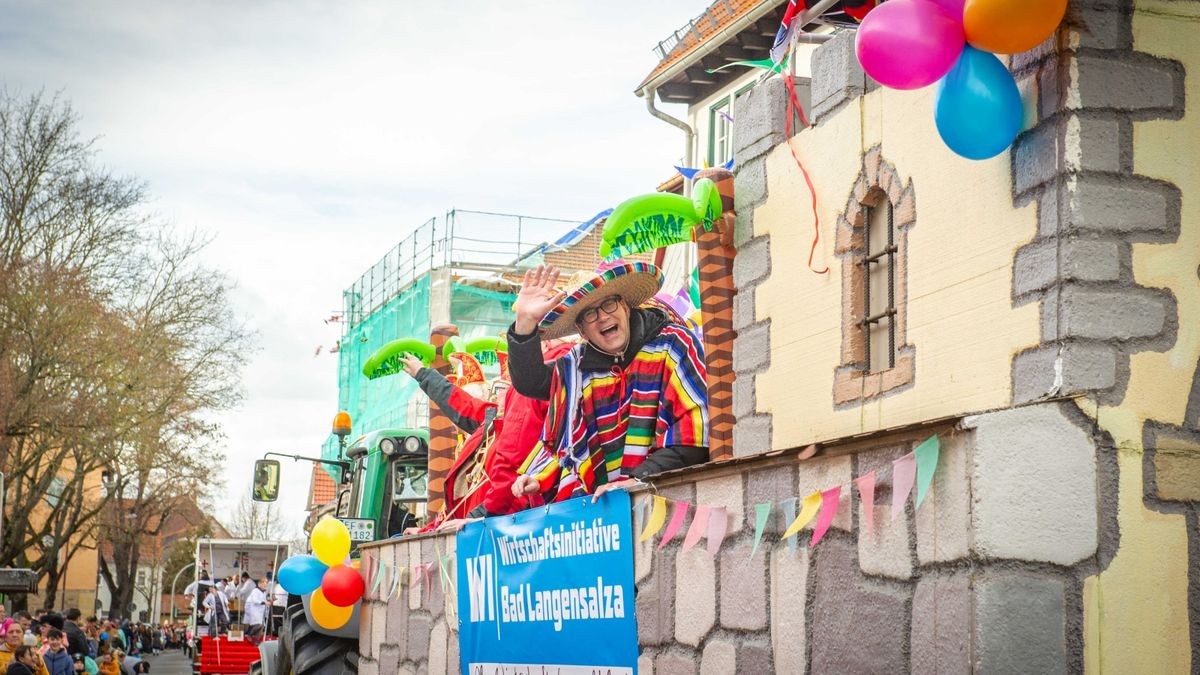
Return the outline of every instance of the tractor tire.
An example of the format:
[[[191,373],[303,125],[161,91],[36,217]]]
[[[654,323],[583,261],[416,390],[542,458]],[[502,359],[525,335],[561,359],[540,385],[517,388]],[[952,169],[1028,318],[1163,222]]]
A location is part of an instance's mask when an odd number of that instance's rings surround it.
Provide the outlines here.
[[[290,668],[278,670],[280,675],[358,675],[358,641],[323,635],[308,624],[302,603],[288,607],[284,626],[285,636],[281,651],[282,658],[290,661]]]

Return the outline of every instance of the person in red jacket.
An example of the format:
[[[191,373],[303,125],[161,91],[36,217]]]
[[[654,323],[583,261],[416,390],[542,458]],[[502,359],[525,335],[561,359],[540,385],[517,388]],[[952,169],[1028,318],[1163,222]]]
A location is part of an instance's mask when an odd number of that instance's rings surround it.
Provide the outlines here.
[[[548,406],[548,402],[523,396],[511,388],[507,367],[507,355],[501,354],[501,374],[493,384],[488,400],[471,394],[465,388],[476,378],[466,377],[460,382],[453,383],[435,370],[424,367],[418,358],[408,355],[403,359],[405,372],[412,376],[430,399],[468,436],[461,444],[446,480],[446,511],[422,530],[456,531],[472,520],[490,516],[510,514],[529,507],[528,498],[514,498],[511,487],[519,469],[540,439]],[[542,356],[550,364],[574,345],[567,342],[546,345]],[[464,371],[474,372],[474,358],[464,354],[453,354],[450,358],[465,363]]]

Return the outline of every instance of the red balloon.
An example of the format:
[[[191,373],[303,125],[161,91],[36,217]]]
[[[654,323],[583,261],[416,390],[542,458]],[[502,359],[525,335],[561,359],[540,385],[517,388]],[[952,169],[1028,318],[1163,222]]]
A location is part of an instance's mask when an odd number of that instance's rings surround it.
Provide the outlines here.
[[[331,604],[338,607],[344,607],[351,606],[361,598],[365,590],[365,582],[359,571],[345,565],[336,565],[330,567],[325,573],[322,579],[321,590],[326,600]]]

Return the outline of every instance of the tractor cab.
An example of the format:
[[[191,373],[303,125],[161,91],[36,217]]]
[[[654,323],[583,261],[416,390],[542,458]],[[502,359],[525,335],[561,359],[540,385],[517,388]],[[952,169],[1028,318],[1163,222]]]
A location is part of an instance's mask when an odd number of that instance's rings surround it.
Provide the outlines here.
[[[405,528],[412,527],[427,513],[428,481],[428,434],[426,430],[400,428],[374,431],[354,440],[346,446],[345,457],[350,464],[348,476],[344,476],[339,488],[335,514],[349,527],[354,542],[388,538],[402,533]]]

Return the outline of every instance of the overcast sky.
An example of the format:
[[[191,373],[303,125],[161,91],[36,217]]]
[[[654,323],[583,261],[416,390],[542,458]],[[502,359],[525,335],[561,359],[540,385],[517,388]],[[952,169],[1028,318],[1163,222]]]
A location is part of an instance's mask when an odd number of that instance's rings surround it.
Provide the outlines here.
[[[215,237],[206,258],[237,282],[236,305],[259,335],[259,347],[244,374],[245,403],[220,418],[228,437],[223,475],[215,489],[219,518],[248,491],[252,461],[268,451],[317,455],[337,408],[336,356],[312,356],[317,345],[333,345],[339,330],[321,321],[340,308],[342,290],[422,221],[456,207],[582,220],[669,177],[683,150],[681,132],[651,117],[632,91],[657,62],[650,48],[706,8],[706,0],[393,2],[103,1],[3,2],[0,18],[0,73],[9,92],[59,91],[77,110],[84,136],[97,136],[101,161],[113,171],[147,180],[158,215],[182,228],[197,228]],[[295,531],[300,531],[310,466],[285,462],[281,504]]]

